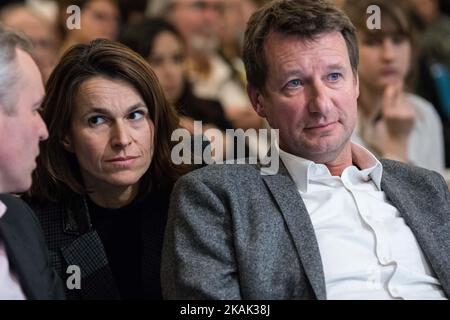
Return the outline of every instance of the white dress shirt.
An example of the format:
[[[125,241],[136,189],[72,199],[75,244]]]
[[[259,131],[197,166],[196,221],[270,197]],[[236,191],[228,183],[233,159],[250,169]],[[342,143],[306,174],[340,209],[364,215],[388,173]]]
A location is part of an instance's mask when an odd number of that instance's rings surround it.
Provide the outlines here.
[[[26,299],[21,287],[16,276],[10,269],[9,263],[5,247],[0,235],[0,300],[24,300]],[[0,201],[0,220],[6,212],[6,207],[4,203]]]
[[[340,176],[332,176],[327,167],[285,152],[279,149],[281,158],[294,181],[309,213],[317,239],[323,265],[327,296],[328,299],[446,299],[439,281],[433,272],[412,232],[398,211],[387,199],[380,186],[383,168],[381,163],[367,150],[356,144],[352,144],[352,157],[354,165],[346,168]]]

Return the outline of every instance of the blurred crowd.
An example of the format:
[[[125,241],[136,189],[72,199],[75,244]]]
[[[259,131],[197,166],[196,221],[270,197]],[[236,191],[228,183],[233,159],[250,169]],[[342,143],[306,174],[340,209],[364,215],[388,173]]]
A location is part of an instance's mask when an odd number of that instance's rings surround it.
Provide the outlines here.
[[[45,83],[64,52],[77,43],[86,43],[99,38],[119,41],[143,56],[155,72],[168,99],[181,116],[181,126],[194,131],[193,121],[200,120],[205,123],[204,129],[215,128],[224,133],[228,128],[264,128],[268,126],[251,107],[246,91],[246,79],[241,54],[246,24],[252,13],[268,0],[42,0],[15,1],[1,1],[0,20],[3,24],[22,30],[34,44],[34,57],[42,73]],[[361,90],[359,105],[360,116],[354,140],[364,145],[377,155],[411,163],[441,172],[450,167],[450,35],[449,0],[401,0],[392,8],[384,6],[385,1],[381,1],[382,30],[368,30],[365,24],[368,16],[364,9],[373,2],[353,0],[335,1],[348,13],[358,30],[360,46],[360,67],[359,71]],[[67,23],[76,12],[67,9],[76,4],[80,9],[81,27],[70,30]],[[257,141],[249,141],[249,149],[256,148]]]

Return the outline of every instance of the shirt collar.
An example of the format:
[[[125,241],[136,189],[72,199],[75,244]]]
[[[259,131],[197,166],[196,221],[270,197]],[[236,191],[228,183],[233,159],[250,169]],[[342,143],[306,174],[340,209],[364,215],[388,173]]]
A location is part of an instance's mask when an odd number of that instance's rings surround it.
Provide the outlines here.
[[[7,208],[5,204],[0,200],[0,218],[2,218],[2,217],[6,212]]]
[[[279,153],[280,157],[298,188],[303,192],[307,192],[308,188],[308,183],[311,176],[317,172],[326,173],[331,176],[331,174],[326,166],[322,164],[317,164],[310,160],[305,159],[286,152],[280,149],[278,144],[276,141],[275,147]],[[361,174],[367,177],[367,181],[372,180],[380,191],[381,189],[382,165],[378,159],[369,151],[360,145],[351,142],[351,147],[353,163],[358,167]]]

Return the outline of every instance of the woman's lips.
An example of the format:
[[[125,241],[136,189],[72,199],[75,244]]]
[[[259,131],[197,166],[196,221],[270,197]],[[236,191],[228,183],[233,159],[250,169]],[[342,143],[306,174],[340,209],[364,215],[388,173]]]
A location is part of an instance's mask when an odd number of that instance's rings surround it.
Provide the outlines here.
[[[127,167],[131,165],[135,162],[135,160],[139,158],[139,156],[129,156],[125,157],[118,157],[108,160],[105,161],[115,166],[123,167]]]

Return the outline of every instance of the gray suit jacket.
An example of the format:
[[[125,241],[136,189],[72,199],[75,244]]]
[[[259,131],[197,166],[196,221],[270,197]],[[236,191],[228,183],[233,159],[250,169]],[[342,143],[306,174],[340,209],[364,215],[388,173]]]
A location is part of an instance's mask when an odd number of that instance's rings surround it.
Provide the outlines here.
[[[281,161],[279,174],[262,176],[258,166],[246,165],[212,165],[193,172],[180,179],[174,188],[164,243],[161,273],[164,297],[168,299],[327,299],[322,263],[317,241],[309,215],[293,181]],[[398,210],[415,235],[429,262],[441,283],[446,294],[450,297],[450,195],[445,181],[437,173],[392,161],[382,160],[384,169],[381,187],[390,201]]]

